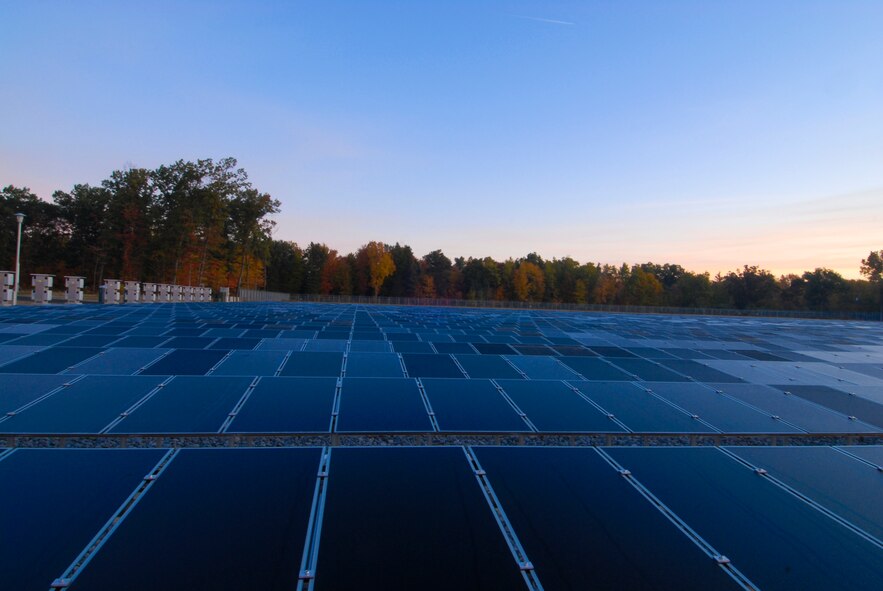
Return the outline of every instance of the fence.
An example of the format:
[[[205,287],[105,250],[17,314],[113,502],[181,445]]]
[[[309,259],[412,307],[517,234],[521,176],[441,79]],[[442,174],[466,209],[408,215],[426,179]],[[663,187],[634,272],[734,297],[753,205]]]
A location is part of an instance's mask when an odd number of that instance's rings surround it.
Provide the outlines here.
[[[238,292],[239,301],[244,302],[275,302],[290,301],[292,296],[289,293],[258,290],[254,289],[240,288]]]

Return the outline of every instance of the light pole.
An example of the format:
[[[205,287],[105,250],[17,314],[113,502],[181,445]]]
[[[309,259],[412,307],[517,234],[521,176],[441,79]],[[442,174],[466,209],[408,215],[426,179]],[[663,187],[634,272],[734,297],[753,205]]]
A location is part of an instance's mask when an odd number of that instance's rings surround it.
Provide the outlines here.
[[[20,254],[21,240],[22,224],[25,217],[24,213],[16,213],[15,215],[18,224],[17,243],[16,249],[15,270],[13,300],[12,302],[13,306],[17,304],[17,298],[19,290],[20,276]]]

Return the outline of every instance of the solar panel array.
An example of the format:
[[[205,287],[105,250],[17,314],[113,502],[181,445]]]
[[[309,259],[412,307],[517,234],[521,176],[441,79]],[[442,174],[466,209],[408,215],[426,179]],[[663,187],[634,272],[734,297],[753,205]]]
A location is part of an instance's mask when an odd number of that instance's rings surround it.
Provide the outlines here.
[[[0,311],[0,588],[17,589],[445,589],[457,586],[470,589],[872,589],[883,579],[883,330],[877,323],[726,318],[611,315],[553,312],[263,303],[20,307]]]

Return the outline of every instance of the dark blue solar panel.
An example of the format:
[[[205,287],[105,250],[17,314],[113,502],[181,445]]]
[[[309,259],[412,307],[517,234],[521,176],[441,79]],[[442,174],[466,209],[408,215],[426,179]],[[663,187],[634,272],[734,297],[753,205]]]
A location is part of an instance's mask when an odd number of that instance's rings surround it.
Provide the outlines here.
[[[507,359],[516,366],[531,379],[558,379],[563,380],[580,379],[572,370],[558,362],[556,358],[537,356],[507,356]]]
[[[879,467],[883,468],[883,446],[843,446],[840,448],[854,455],[878,466]]]
[[[64,342],[64,347],[102,347],[118,339],[119,337],[115,335],[85,335],[81,336],[77,336]]]
[[[188,337],[174,337],[163,344],[163,347],[181,349],[204,349],[216,340],[214,337]]]
[[[633,379],[632,377],[618,368],[601,359],[586,357],[561,357],[560,361],[577,372],[587,380],[612,381],[629,381]]]
[[[267,350],[250,351],[234,350],[229,357],[225,359],[212,371],[212,375],[240,375],[263,376],[273,376],[278,369],[287,354],[285,351]]]
[[[849,416],[854,416],[863,421],[883,429],[883,405],[874,402],[827,386],[799,385],[783,385],[774,387],[800,397]]]
[[[421,380],[441,431],[525,431],[530,430],[526,424],[490,381],[471,379],[422,379]]]
[[[523,379],[523,377],[503,356],[471,354],[472,355],[455,355],[457,360],[471,378],[482,378]]]
[[[710,428],[641,389],[634,384],[621,382],[572,382],[579,390],[594,401],[607,412],[611,413],[633,431],[640,432],[714,432]]]
[[[640,379],[648,381],[667,381],[682,382],[689,381],[689,378],[675,373],[656,363],[641,359],[616,358],[611,361],[619,367],[632,374],[637,375]]]
[[[349,345],[350,352],[391,352],[391,343],[384,340],[352,340]]]
[[[112,343],[114,348],[125,347],[145,348],[156,347],[171,339],[167,337],[145,336],[126,336]]]
[[[883,502],[868,502],[869,499],[883,499],[883,479],[877,470],[829,447],[806,447],[737,447],[727,448],[756,467],[765,469],[773,476],[824,507],[879,539],[883,541]]]
[[[390,353],[350,352],[347,357],[346,368],[346,373],[347,377],[404,377],[404,373],[402,367],[400,359],[396,354]]]
[[[477,448],[475,452],[543,585],[546,590],[592,589],[611,590],[648,590],[671,589],[705,591],[712,589],[739,589],[735,582],[592,449],[531,448],[501,448]]]
[[[154,467],[165,450],[123,450],[19,449],[0,462],[0,570],[3,588],[18,591],[45,591],[54,580],[62,574]]]
[[[235,449],[231,450],[185,449],[180,452],[75,580],[70,589],[125,589],[131,591],[184,588],[241,591],[247,589],[288,590],[296,588],[319,462],[320,449]]]
[[[71,335],[62,335],[39,333],[20,337],[20,338],[8,341],[10,344],[21,345],[40,346],[53,345],[69,339]]]
[[[125,348],[123,349],[107,349],[95,357],[78,365],[66,373],[81,374],[131,375],[137,372],[166,353],[165,349],[147,349]]]
[[[739,378],[705,365],[696,361],[680,359],[662,360],[659,362],[668,368],[692,378],[698,381],[708,382],[729,383],[736,383],[744,381]]]
[[[758,587],[765,590],[823,589],[873,589],[878,587],[883,573],[880,549],[714,448],[622,448],[605,450],[612,456],[719,552],[725,555]]]
[[[393,350],[398,353],[435,353],[435,351],[428,342],[406,341],[393,341],[392,344]]]
[[[0,378],[2,385],[0,389],[0,415],[4,415],[25,405],[68,382],[71,378],[70,376],[29,374],[18,375],[10,374]],[[3,423],[0,421],[0,432],[3,432]]]
[[[406,378],[343,378],[337,430],[355,432],[382,431],[431,431],[432,427],[415,380]]]
[[[726,394],[755,406],[796,426],[809,432],[836,433],[878,431],[874,426],[850,420],[846,416],[807,401],[799,397],[785,394],[781,391],[768,386],[751,384],[720,384],[715,386]]]
[[[249,396],[226,432],[274,432],[279,433],[329,431],[337,380],[333,378],[315,378],[272,377],[261,379]]]
[[[433,342],[432,344],[437,352],[441,354],[475,354],[476,350],[468,343],[442,342]]]
[[[101,349],[73,347],[69,348],[57,346],[33,354],[0,367],[0,373],[36,373],[47,374],[58,373],[99,353]]]
[[[145,376],[88,376],[46,398],[23,412],[0,423],[0,432],[17,433],[98,433],[122,413],[152,390],[163,380],[159,377]]]
[[[227,351],[215,350],[175,350],[144,370],[143,374],[148,375],[203,375],[226,356]]]
[[[253,380],[247,377],[195,377],[185,376],[176,378],[161,389],[111,430],[112,433],[185,433],[190,432],[209,433],[218,431],[227,417]]]
[[[472,342],[471,344],[479,353],[483,354],[502,355],[515,354],[516,352],[513,348],[506,344],[498,343],[490,343]]]
[[[257,338],[247,338],[225,337],[219,339],[210,345],[211,349],[244,350],[252,350],[262,340]]]
[[[352,589],[418,589],[425,591],[459,589],[510,590],[524,588],[524,581],[460,448],[388,448],[384,449],[333,449],[315,585],[317,590]]]
[[[724,432],[750,433],[797,432],[797,429],[732,399],[722,395],[704,385],[693,383],[648,382],[641,385],[686,410],[691,414],[695,414]]]
[[[464,377],[463,372],[456,365],[451,356],[447,355],[436,354],[402,353],[402,358],[404,362],[409,376],[412,377],[433,377],[460,378]]]
[[[615,432],[624,430],[608,417],[560,381],[518,380],[500,380],[498,382],[507,394],[520,408],[540,431],[565,432]]]
[[[293,352],[283,367],[280,375],[287,376],[339,377],[341,373],[343,354],[336,352]]]

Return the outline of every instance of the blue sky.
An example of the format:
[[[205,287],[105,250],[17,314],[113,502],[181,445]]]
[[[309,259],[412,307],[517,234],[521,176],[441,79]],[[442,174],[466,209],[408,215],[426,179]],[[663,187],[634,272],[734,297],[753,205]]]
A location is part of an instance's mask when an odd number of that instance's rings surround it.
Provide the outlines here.
[[[237,157],[257,187],[283,201],[275,236],[299,242],[322,241],[345,253],[370,240],[409,243],[419,256],[439,247],[451,256],[519,257],[529,252],[606,263],[677,262],[693,270],[719,272],[754,263],[782,274],[825,266],[856,277],[860,259],[883,244],[883,1],[596,2],[379,2],[57,2],[0,0],[0,183],[29,186],[44,198],[77,182],[97,183],[115,169],[127,166],[152,167],[179,159]]]

